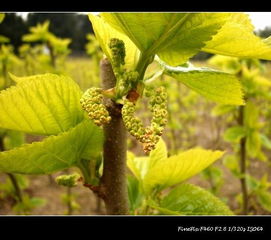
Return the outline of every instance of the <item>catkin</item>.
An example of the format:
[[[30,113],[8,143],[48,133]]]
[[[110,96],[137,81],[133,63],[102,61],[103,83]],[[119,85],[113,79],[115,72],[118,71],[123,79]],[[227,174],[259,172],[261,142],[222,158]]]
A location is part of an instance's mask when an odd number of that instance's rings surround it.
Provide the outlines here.
[[[94,87],[89,89],[85,92],[81,98],[80,102],[82,106],[83,109],[87,112],[88,116],[96,125],[101,126],[109,123],[111,119],[107,110],[102,101],[103,100],[103,96],[101,92],[102,90],[99,88],[94,88]]]
[[[152,116],[151,125],[145,128],[144,127],[142,122],[139,118],[134,115],[136,108],[135,103],[131,102],[127,99],[124,100],[124,104],[122,110],[123,120],[128,132],[143,144],[143,150],[147,153],[154,149],[159,139],[162,134],[167,121],[168,114],[166,105],[167,99],[167,95],[166,91],[164,87],[160,87],[155,90],[147,93],[146,95],[150,97],[149,106],[151,113],[152,111]]]

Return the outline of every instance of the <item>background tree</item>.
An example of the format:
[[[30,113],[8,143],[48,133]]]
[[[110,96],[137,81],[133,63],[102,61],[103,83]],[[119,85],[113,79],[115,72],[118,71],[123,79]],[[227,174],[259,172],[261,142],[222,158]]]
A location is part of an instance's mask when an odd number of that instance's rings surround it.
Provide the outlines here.
[[[15,52],[16,54],[18,51],[18,47],[23,43],[21,39],[22,39],[22,35],[26,34],[28,31],[28,27],[26,23],[21,16],[19,16],[14,13],[7,13],[6,12],[4,21],[1,23],[0,28],[0,35],[3,35],[9,38],[13,46],[14,46]]]
[[[25,21],[21,16],[16,15],[16,13],[7,13],[5,19],[0,26],[0,34],[8,37],[13,44],[17,54],[19,46],[23,44],[22,40],[22,36],[27,33],[29,28],[34,26],[47,20],[49,20],[51,24],[50,23],[49,31],[61,38],[69,38],[73,41],[70,46],[73,54],[83,54],[85,51],[85,46],[87,42],[86,35],[93,32],[91,24],[86,15],[73,13],[66,13],[62,14],[56,13],[30,13]]]
[[[70,46],[74,54],[82,54],[85,50],[85,46],[87,42],[86,35],[93,32],[90,22],[87,16],[85,15],[73,13],[66,13],[62,14],[56,13],[42,13],[44,14],[36,13],[29,13],[26,23],[28,27],[34,26],[38,23],[44,22],[48,19],[50,22],[49,31],[61,38],[69,38],[73,40]]]

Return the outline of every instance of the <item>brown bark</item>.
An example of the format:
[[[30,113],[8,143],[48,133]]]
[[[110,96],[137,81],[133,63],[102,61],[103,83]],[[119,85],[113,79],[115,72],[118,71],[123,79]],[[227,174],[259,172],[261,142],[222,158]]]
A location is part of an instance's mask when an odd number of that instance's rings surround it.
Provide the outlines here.
[[[126,130],[122,119],[121,110],[122,105],[116,103],[110,99],[105,99],[104,102],[111,117],[111,122],[104,127],[104,137],[105,137],[103,149],[104,164],[103,169],[103,174],[101,180],[100,190],[103,194],[103,197],[108,215],[126,215],[129,213],[128,208],[128,198],[126,174],[126,163],[127,139]],[[100,64],[102,84],[104,90],[112,88],[116,85],[116,80],[110,63],[107,59],[103,59]]]

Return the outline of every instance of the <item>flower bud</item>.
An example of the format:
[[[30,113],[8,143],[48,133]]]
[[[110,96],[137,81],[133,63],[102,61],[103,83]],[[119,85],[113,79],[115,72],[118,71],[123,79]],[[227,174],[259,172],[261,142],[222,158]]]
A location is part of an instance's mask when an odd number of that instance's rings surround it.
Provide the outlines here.
[[[75,174],[67,175],[63,175],[56,177],[56,180],[55,178],[57,184],[60,185],[68,187],[73,187],[77,186],[78,180],[82,177],[77,173],[73,173]]]

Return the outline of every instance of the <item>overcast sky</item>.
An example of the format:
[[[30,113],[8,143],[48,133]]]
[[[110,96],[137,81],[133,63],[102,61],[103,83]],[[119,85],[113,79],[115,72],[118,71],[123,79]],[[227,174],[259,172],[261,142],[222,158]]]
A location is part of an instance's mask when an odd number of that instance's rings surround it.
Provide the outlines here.
[[[271,28],[271,12],[253,12],[247,14],[251,15],[250,16],[252,22],[255,27],[256,30],[263,29],[268,26],[270,26]]]
[[[248,13],[250,16],[252,22],[255,27],[256,30],[263,29],[267,26],[270,26],[271,28],[271,12],[248,12]],[[17,14],[19,14],[23,16],[24,17],[26,17],[28,13],[26,12],[21,12]]]

